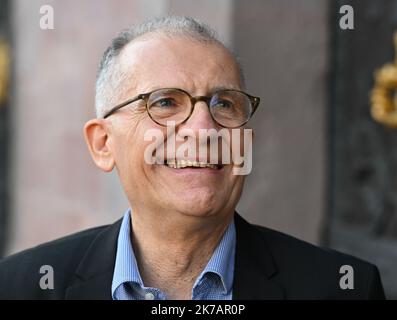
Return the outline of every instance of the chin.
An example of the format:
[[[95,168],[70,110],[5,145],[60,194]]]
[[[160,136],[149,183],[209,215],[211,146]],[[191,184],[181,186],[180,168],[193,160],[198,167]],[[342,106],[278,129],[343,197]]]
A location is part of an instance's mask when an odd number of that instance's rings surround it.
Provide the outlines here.
[[[180,210],[183,214],[183,215],[192,217],[201,218],[213,216],[219,213],[217,212],[220,212],[212,208],[207,208],[209,207],[206,208],[201,208],[203,209],[197,208],[192,208]]]
[[[193,199],[190,201],[185,199],[181,201],[177,202],[175,206],[179,212],[181,212],[186,215],[190,216],[199,217],[206,217],[210,216],[215,215],[220,212],[221,209],[224,208],[224,204],[220,203],[213,198],[211,199],[199,199],[201,200]]]
[[[180,188],[174,188],[169,190],[168,194],[164,196],[167,202],[167,207],[188,216],[201,217],[205,217],[214,216],[221,213],[227,207],[230,202],[230,197],[227,196],[228,192],[220,188],[216,188],[213,186],[198,186],[192,187],[186,185]]]

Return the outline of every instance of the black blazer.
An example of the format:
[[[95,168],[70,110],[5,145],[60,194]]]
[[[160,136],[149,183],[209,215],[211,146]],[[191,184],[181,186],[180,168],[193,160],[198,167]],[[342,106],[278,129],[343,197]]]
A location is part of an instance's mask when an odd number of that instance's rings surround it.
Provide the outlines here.
[[[235,221],[237,238],[233,290],[233,299],[384,299],[384,293],[378,270],[374,265],[348,255],[317,247],[282,233],[263,227],[251,225],[236,213]],[[118,236],[121,220],[114,224],[90,229],[41,245],[6,258],[0,262],[0,299],[111,299],[111,285],[113,274]],[[339,271],[342,265],[352,265],[354,272],[354,289],[341,289],[339,285],[341,275]],[[39,283],[42,276],[39,272],[42,265],[51,265],[54,271],[54,289],[41,289]]]

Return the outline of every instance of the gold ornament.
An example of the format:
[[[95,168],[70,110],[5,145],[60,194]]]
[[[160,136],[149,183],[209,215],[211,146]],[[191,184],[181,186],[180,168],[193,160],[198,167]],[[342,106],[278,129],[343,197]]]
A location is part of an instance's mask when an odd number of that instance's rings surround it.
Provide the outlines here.
[[[8,93],[9,71],[10,60],[9,57],[9,46],[4,40],[0,39],[0,106],[1,106],[5,103]]]
[[[394,34],[395,58],[394,63],[389,63],[385,65],[380,69],[376,71],[374,75],[375,79],[375,85],[371,92],[370,100],[371,104],[371,114],[374,120],[390,128],[397,128],[397,30]]]

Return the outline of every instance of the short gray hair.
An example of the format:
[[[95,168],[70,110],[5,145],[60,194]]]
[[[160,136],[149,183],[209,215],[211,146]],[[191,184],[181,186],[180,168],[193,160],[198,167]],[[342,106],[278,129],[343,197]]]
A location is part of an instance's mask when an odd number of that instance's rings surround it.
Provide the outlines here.
[[[123,87],[129,82],[125,80],[130,76],[122,68],[118,62],[118,58],[123,48],[132,41],[137,38],[146,34],[156,32],[162,32],[168,36],[183,36],[188,37],[194,40],[205,42],[213,42],[221,45],[234,57],[240,72],[241,82],[244,87],[244,76],[239,59],[217,36],[215,31],[208,26],[190,17],[172,16],[165,16],[167,17],[153,18],[137,26],[121,31],[112,41],[109,47],[105,50],[100,63],[97,74],[95,91],[95,100],[96,114],[98,118],[102,118],[109,109],[119,102],[116,100],[119,98],[115,92],[123,92],[126,88]]]

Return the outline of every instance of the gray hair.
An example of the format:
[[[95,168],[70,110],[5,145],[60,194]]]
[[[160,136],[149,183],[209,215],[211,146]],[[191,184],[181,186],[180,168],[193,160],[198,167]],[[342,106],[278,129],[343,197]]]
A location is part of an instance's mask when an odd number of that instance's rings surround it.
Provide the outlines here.
[[[167,17],[155,18],[149,20],[137,26],[122,31],[112,40],[111,44],[105,51],[102,57],[97,74],[95,92],[96,90],[95,99],[96,114],[98,118],[103,117],[107,111],[117,103],[118,96],[113,93],[118,92],[125,92],[128,81],[126,81],[130,76],[121,66],[117,59],[125,46],[135,39],[146,34],[156,32],[162,32],[168,36],[184,36],[197,41],[217,43],[224,47],[234,57],[240,72],[241,82],[244,87],[244,76],[239,59],[217,36],[214,30],[208,26],[190,17],[168,16]]]

